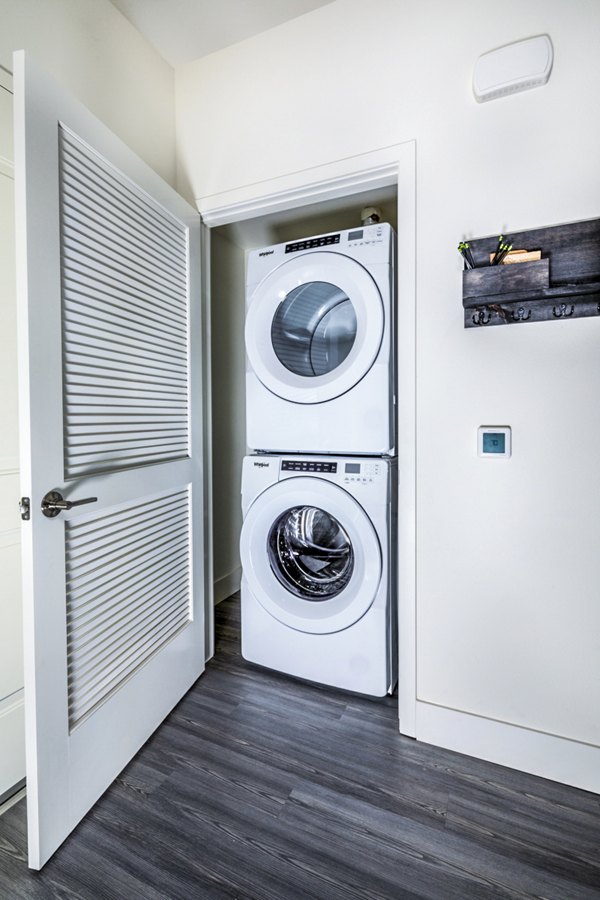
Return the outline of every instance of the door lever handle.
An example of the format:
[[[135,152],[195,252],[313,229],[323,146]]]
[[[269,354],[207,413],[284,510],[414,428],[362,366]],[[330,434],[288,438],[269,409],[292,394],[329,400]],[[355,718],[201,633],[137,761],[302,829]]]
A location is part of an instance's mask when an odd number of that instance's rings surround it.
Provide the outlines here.
[[[65,500],[60,492],[56,491],[50,491],[43,498],[41,504],[41,508],[44,515],[48,517],[55,517],[65,510],[69,510],[75,507],[95,502],[97,501],[98,497],[91,497],[73,501]]]

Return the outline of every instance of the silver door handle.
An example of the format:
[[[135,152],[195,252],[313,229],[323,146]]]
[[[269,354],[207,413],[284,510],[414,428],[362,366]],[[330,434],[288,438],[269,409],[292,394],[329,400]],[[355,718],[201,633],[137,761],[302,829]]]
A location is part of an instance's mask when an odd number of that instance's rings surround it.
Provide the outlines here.
[[[54,517],[60,514],[64,510],[69,510],[75,507],[91,503],[97,501],[98,497],[91,497],[75,501],[65,500],[60,492],[56,491],[50,491],[43,498],[41,504],[41,508],[44,515],[48,517]]]

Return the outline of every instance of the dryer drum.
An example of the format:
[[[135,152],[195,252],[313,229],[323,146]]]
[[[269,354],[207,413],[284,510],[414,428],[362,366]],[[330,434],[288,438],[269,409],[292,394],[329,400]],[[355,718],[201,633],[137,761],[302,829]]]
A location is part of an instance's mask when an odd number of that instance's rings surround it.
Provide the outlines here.
[[[268,541],[268,552],[271,569],[282,585],[293,594],[305,600],[322,601],[335,597],[346,587],[351,578],[354,566],[354,554],[349,536],[336,518],[321,509],[310,506],[299,506],[287,510],[279,517],[270,530]]]
[[[337,368],[348,356],[355,342],[357,331],[357,318],[352,302],[340,288],[328,282],[313,281],[299,286],[290,291],[278,307],[272,322],[271,337],[273,348],[280,362],[290,371],[297,375],[311,377],[327,374]]]

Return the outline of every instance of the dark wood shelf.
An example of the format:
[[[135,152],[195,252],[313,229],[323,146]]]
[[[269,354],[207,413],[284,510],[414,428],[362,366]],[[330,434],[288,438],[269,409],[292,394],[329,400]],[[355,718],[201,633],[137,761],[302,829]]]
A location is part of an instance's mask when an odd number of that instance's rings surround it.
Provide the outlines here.
[[[542,258],[536,261],[497,266],[489,266],[489,256],[496,248],[498,238],[492,237],[469,241],[477,268],[463,271],[463,303],[465,328],[596,316],[600,315],[600,219],[586,221],[510,234],[509,238],[514,248],[541,249]]]

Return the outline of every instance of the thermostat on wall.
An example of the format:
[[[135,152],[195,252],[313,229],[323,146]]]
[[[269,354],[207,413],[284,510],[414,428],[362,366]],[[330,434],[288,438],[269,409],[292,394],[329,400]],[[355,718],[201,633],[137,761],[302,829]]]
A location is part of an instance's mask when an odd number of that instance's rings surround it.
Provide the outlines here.
[[[503,458],[507,458],[511,456],[511,427],[487,426],[481,426],[478,430],[478,455],[484,457]]]

